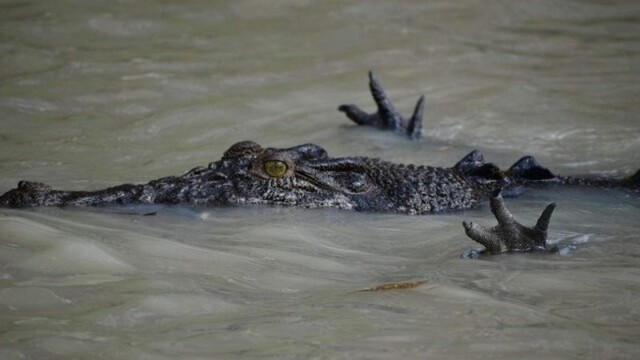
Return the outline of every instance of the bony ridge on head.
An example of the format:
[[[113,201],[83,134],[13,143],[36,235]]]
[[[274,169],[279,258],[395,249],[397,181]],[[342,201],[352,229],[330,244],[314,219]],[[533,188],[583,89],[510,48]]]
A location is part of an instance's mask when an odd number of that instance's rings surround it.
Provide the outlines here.
[[[241,141],[233,145],[227,150],[225,152],[222,157],[222,160],[230,159],[240,157],[251,155],[257,155],[261,154],[264,150],[260,145],[252,141]]]

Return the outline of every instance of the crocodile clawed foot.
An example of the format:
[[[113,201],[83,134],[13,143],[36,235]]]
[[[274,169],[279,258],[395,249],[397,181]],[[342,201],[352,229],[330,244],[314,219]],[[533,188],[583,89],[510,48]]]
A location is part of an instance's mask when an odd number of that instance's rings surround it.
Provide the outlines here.
[[[490,204],[491,210],[498,222],[498,225],[490,229],[485,228],[472,222],[463,221],[466,234],[473,240],[479,243],[485,247],[484,252],[492,253],[515,252],[519,252],[546,249],[547,230],[551,216],[555,207],[555,203],[548,205],[539,218],[535,226],[531,227],[527,227],[516,221],[511,213],[507,208],[504,201],[499,191],[495,191],[490,200]]]
[[[374,75],[370,70],[369,75],[369,86],[373,97],[378,108],[377,112],[370,114],[365,112],[355,105],[341,105],[338,110],[345,113],[347,117],[359,125],[371,126],[386,130],[395,130],[403,132],[410,138],[415,140],[421,137],[422,122],[424,110],[424,95],[419,99],[414,109],[412,117],[408,120],[404,119],[396,109],[385,93],[378,79]]]

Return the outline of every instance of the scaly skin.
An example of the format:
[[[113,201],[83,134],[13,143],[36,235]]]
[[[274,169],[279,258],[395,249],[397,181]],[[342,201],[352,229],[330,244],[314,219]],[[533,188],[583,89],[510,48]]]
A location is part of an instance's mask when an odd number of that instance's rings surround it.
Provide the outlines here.
[[[41,183],[21,181],[17,188],[0,196],[0,206],[18,208],[40,206],[98,206],[116,204],[184,204],[203,206],[259,204],[297,206],[308,208],[334,208],[364,211],[397,212],[411,214],[437,213],[471,208],[481,200],[489,197],[498,188],[513,194],[523,187],[550,184],[563,184],[606,187],[638,187],[640,172],[627,179],[567,177],[556,176],[527,155],[505,171],[490,163],[486,163],[478,151],[472,152],[451,168],[397,164],[377,159],[362,157],[331,158],[323,148],[314,144],[306,144],[284,149],[264,148],[254,142],[244,141],[231,146],[224,154],[221,160],[212,162],[206,167],[197,167],[181,176],[171,176],[151,181],[145,184],[125,184],[97,191],[57,191]],[[275,163],[281,165],[281,174],[268,174],[268,166]]]
[[[307,144],[285,149],[263,148],[254,142],[244,141],[236,144],[226,151],[221,160],[212,162],[206,167],[195,168],[180,177],[166,177],[140,185],[126,184],[94,192],[53,190],[44,184],[22,181],[17,188],[0,197],[0,205],[11,207],[56,206],[93,206],[115,204],[185,204],[204,206],[260,204],[299,206],[307,208],[331,208],[409,213],[420,214],[466,209],[476,204],[482,195],[482,187],[458,170],[432,167],[394,164],[376,159],[351,157],[343,158],[329,158],[323,148],[313,144]],[[270,176],[266,171],[265,164],[276,161],[286,165],[286,171],[280,176]]]
[[[511,252],[523,252],[535,250],[542,250],[547,248],[547,231],[550,221],[551,216],[556,206],[554,203],[549,204],[542,213],[537,222],[533,227],[526,227],[518,222],[507,208],[499,190],[492,195],[490,202],[490,207],[492,212],[498,221],[498,225],[490,229],[485,228],[472,222],[463,221],[463,226],[468,237],[485,246],[484,252],[492,253]]]
[[[0,196],[0,206],[18,208],[41,206],[98,206],[132,204],[186,204],[200,206],[213,206],[259,204],[297,206],[307,208],[331,208],[366,211],[396,212],[410,214],[425,214],[470,209],[484,198],[491,198],[491,206],[500,224],[489,231],[474,224],[465,223],[465,230],[472,239],[486,246],[488,252],[521,251],[544,247],[551,210],[546,211],[545,219],[533,228],[527,228],[514,221],[496,190],[504,190],[516,195],[523,186],[547,184],[565,184],[607,187],[618,186],[640,188],[640,171],[630,178],[621,180],[555,176],[531,157],[524,157],[506,171],[486,162],[478,151],[473,151],[451,168],[405,165],[364,157],[330,158],[322,147],[312,144],[307,144],[285,149],[265,148],[251,141],[243,141],[232,146],[224,154],[221,160],[212,162],[206,167],[197,167],[179,177],[171,176],[151,181],[145,184],[125,184],[97,191],[67,191],[55,190],[41,183],[21,181],[16,188]]]
[[[382,130],[392,130],[403,133],[411,139],[416,140],[420,139],[421,135],[424,107],[424,96],[421,96],[416,105],[412,117],[407,120],[397,111],[392,103],[385,94],[381,84],[374,74],[370,70],[369,75],[369,85],[372,96],[377,106],[377,112],[368,114],[355,105],[351,104],[346,104],[339,106],[338,110],[344,113],[350,119],[358,125],[375,127]]]

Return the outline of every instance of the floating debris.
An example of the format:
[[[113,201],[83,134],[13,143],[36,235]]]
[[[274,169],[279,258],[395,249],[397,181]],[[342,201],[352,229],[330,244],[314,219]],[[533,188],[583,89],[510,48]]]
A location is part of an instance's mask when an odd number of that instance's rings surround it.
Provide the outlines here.
[[[393,283],[385,284],[373,287],[360,290],[357,292],[379,291],[396,290],[411,289],[419,286],[427,282],[426,280],[416,280],[418,281],[405,282]]]

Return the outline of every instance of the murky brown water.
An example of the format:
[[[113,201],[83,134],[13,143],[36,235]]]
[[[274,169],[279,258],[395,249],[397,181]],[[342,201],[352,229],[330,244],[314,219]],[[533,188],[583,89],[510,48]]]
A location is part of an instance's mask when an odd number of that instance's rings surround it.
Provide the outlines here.
[[[323,146],[333,155],[367,155],[408,163],[450,166],[475,147],[483,151],[487,159],[505,167],[528,153],[558,173],[628,175],[640,167],[640,8],[635,1],[349,1],[237,1],[227,3],[204,1],[157,2],[145,1],[2,1],[0,7],[0,193],[13,188],[20,179],[44,181],[58,188],[89,189],[177,174],[217,158],[235,141],[252,139],[266,146],[290,146],[311,141]],[[103,358],[176,359],[225,358],[508,359],[519,358],[578,359],[633,359],[640,353],[640,201],[637,195],[618,191],[556,189],[530,192],[508,202],[522,222],[533,222],[548,202],[559,203],[550,228],[550,240],[573,250],[565,254],[530,254],[463,260],[458,255],[475,245],[464,236],[461,221],[467,218],[486,225],[495,223],[487,208],[460,214],[420,217],[264,207],[215,209],[159,208],[157,217],[143,217],[105,209],[83,210],[66,209],[0,210],[0,358]],[[341,103],[356,103],[373,110],[365,76],[372,68],[402,112],[409,113],[420,94],[426,95],[425,140],[413,144],[398,136],[352,126],[336,108]],[[388,282],[418,279],[428,283],[415,289],[385,292],[355,291]]]

